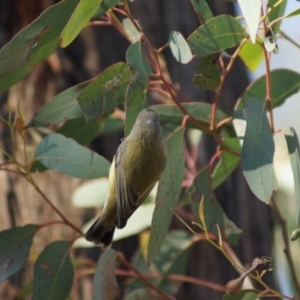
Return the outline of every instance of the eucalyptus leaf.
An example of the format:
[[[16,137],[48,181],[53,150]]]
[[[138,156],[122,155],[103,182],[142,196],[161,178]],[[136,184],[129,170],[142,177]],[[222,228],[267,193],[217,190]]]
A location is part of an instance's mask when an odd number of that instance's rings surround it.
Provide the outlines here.
[[[192,33],[188,39],[188,43],[195,54],[199,58],[206,55],[214,53],[220,52],[225,49],[233,47],[240,43],[246,36],[242,26],[236,19],[231,16],[227,15],[223,15],[221,16],[215,17],[209,20],[203,25],[199,27],[196,31]]]
[[[59,37],[68,20],[71,16],[79,0],[67,0],[51,6],[47,9],[34,21],[29,25],[17,33],[0,51],[0,92],[4,91],[24,77],[34,65],[46,59],[53,53],[60,43]]]
[[[274,187],[274,180],[273,159],[275,148],[274,142],[268,119],[266,113],[265,106],[265,102],[259,99],[254,98],[250,98],[246,101],[245,108],[245,115],[247,124],[242,151],[241,162],[243,173],[252,192],[261,200],[267,203],[270,201]]]
[[[60,37],[61,39],[61,47],[65,48],[66,47],[74,40],[81,31],[86,24],[93,16],[97,10],[102,0],[80,0],[71,17],[62,32]]]
[[[94,178],[108,176],[110,164],[107,160],[96,153],[80,145],[70,138],[67,138],[59,134],[50,134],[43,139],[38,145],[35,152],[34,159],[38,161],[48,168],[79,178]]]
[[[13,275],[23,268],[26,263],[27,257],[28,257],[33,238],[39,227],[38,225],[27,225],[23,227],[16,227],[2,231],[0,233],[0,245],[1,243],[0,252],[0,282],[1,282]]]
[[[186,64],[192,60],[193,56],[190,48],[188,44],[180,32],[174,31],[173,30],[170,34],[169,39],[169,45],[173,55],[175,58],[179,63]]]
[[[37,300],[44,299],[42,300],[66,299],[70,292],[72,287],[74,276],[74,270],[70,255],[71,242],[67,241],[55,241],[47,246],[40,254],[37,259],[34,266],[33,298]]]
[[[166,165],[165,169],[160,179],[156,199],[155,209],[152,220],[147,257],[147,264],[150,265],[159,251],[161,245],[168,231],[173,215],[172,209],[176,208],[180,195],[182,182],[184,175],[184,167],[183,144],[184,128],[180,128],[172,134],[166,144],[166,153],[168,153]]]

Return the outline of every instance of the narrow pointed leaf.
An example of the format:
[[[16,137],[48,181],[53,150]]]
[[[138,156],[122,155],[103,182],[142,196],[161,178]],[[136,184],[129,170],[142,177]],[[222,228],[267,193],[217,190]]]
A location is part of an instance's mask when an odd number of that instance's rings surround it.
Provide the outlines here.
[[[106,159],[94,152],[80,145],[70,138],[67,138],[59,134],[50,134],[43,139],[37,147],[34,158],[48,168],[79,178],[94,178],[108,176],[108,172],[110,167],[110,163]]]
[[[253,193],[261,200],[268,203],[273,193],[274,185],[274,180],[273,159],[275,148],[273,138],[268,119],[266,115],[265,106],[265,102],[259,99],[250,98],[246,101],[245,108],[245,115],[247,123],[242,152],[241,162],[244,175]]]
[[[150,66],[144,56],[141,49],[141,41],[137,41],[128,48],[126,55],[127,61],[130,67],[134,70],[133,74],[134,74],[133,78],[128,87],[126,94],[126,117],[125,136],[128,136],[135,122],[137,116],[142,109],[148,107],[147,96],[147,90],[149,82],[149,77],[152,71]]]
[[[100,115],[109,110],[114,109],[118,105],[123,103],[125,99],[126,90],[131,78],[131,74],[128,65],[122,62],[113,65],[109,67],[102,72],[77,96],[77,100],[86,115],[94,118]]]
[[[77,6],[68,22],[62,32],[61,37],[61,47],[67,47],[77,36],[89,20],[90,20],[97,10],[102,0],[80,0],[80,1]]]
[[[200,19],[202,24],[203,24],[209,20],[209,19],[213,18],[213,15],[209,6],[206,0],[200,0],[202,1],[196,0],[192,0],[192,5],[193,3],[194,8],[198,15]]]
[[[56,96],[48,103],[41,108],[34,116],[30,122],[26,127],[40,127],[47,126],[55,124],[72,119],[76,118],[83,117],[84,113],[81,108],[76,99],[76,96],[85,88],[89,85],[91,81],[88,81],[72,87],[62,92]]]
[[[184,174],[183,138],[184,133],[184,129],[180,128],[171,135],[166,144],[166,153],[168,153],[166,165],[165,169],[160,179],[156,199],[156,205],[152,220],[149,243],[148,249],[147,260],[148,265],[150,265],[158,253],[161,245],[167,234],[173,215],[172,209],[174,209],[177,205],[181,190],[182,182]]]
[[[42,251],[37,260],[34,267],[33,299],[39,300],[41,299],[45,300],[62,299],[66,299],[71,291],[74,275],[74,271],[69,252],[72,244],[68,241],[57,241],[50,244]]]
[[[194,180],[192,189],[190,189],[189,195],[192,207],[195,214],[197,215],[200,210],[198,206],[203,205],[203,212],[205,224],[201,224],[207,229],[207,231],[213,234],[217,237],[219,237],[219,233],[218,228],[219,227],[222,239],[233,245],[237,245],[238,241],[241,236],[241,230],[231,221],[227,217],[218,201],[213,193],[211,184],[210,171],[208,166],[200,171]],[[202,203],[200,202],[205,201]]]
[[[300,85],[300,74],[294,71],[287,69],[279,69],[271,71],[271,88],[272,100],[273,108],[281,106],[288,98],[299,91]],[[243,108],[247,99],[251,97],[260,99],[264,99],[266,94],[266,75],[259,78],[250,85],[240,99],[238,104],[237,109]]]
[[[0,51],[0,92],[5,90],[20,80],[30,71],[31,67],[49,57],[56,49],[60,42],[59,37],[64,27],[74,10],[79,1],[77,0],[66,0],[50,7],[46,10],[34,21],[28,26],[16,34],[11,41],[4,46]]]
[[[223,15],[211,19],[201,26],[194,32],[191,35],[188,39],[188,42],[194,54],[198,57],[206,56],[206,55],[218,52],[220,52],[225,49],[233,47],[239,44],[246,36],[242,26],[238,21],[231,16],[227,15]]]
[[[169,45],[173,55],[178,62],[184,64],[185,64],[191,61],[193,57],[191,50],[188,44],[182,35],[182,34],[176,31],[172,31],[170,34],[169,39]]]
[[[35,225],[27,225],[23,227],[17,227],[5,230],[0,232],[0,282],[1,282],[13,275],[23,268],[26,262],[32,242],[34,235],[38,231],[39,226]]]
[[[114,300],[118,297],[119,293],[119,289],[115,274],[117,263],[116,259],[118,254],[114,250],[110,249],[102,253],[98,261],[94,277],[94,281],[93,298],[95,300]]]
[[[284,132],[289,152],[292,169],[294,180],[294,188],[296,204],[297,224],[298,229],[300,226],[300,160],[299,141],[296,132],[293,128],[287,128]]]
[[[240,157],[231,153],[225,151],[221,154],[219,163],[216,166],[213,172],[212,177],[212,187],[213,191],[216,188],[226,180],[237,166],[238,165],[240,161]],[[227,138],[225,139],[224,140],[225,144],[227,145],[238,152],[241,152],[241,148],[240,143],[238,138]]]
[[[248,27],[249,35],[252,42],[254,44],[256,39],[256,35],[260,19],[260,15],[261,7],[262,3],[261,0],[238,0],[242,13],[247,23]]]
[[[275,20],[276,19],[281,18],[284,14],[287,4],[287,0],[284,0],[278,5],[274,8],[272,7],[278,3],[278,0],[269,0],[268,3],[269,8],[272,8],[272,11],[268,14],[269,22],[271,22]],[[275,34],[279,31],[281,24],[282,21],[278,21],[280,22],[276,22],[272,28],[272,29]]]

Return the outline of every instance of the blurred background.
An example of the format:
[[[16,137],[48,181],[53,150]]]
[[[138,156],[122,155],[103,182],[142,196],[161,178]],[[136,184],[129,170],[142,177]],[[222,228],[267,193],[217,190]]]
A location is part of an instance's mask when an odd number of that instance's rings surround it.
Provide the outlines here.
[[[9,106],[15,112],[19,103],[23,104],[27,123],[35,112],[55,95],[69,87],[93,77],[112,64],[124,60],[129,43],[115,28],[98,26],[85,28],[77,39],[67,49],[59,49],[46,61],[37,65],[23,80],[4,93],[0,94],[0,113],[5,119],[8,115]],[[237,168],[229,179],[217,189],[216,195],[227,215],[244,232],[239,247],[234,248],[244,266],[249,267],[256,256],[274,256],[275,264],[275,272],[266,274],[265,281],[275,289],[280,285],[287,294],[293,294],[282,249],[281,236],[269,207],[256,199],[246,184],[240,168]],[[170,32],[174,30],[181,32],[187,38],[200,24],[189,0],[138,0],[129,4],[134,17],[142,23],[145,33],[154,47],[160,47],[167,42]],[[20,177],[0,172],[0,230],[31,223],[43,223],[58,218],[34,190]],[[72,193],[83,181],[49,170],[41,175],[34,174],[36,181],[45,194],[76,224],[80,226],[95,215],[95,211],[75,208],[70,201]],[[4,46],[16,33],[35,19],[48,7],[58,1],[52,0],[0,0],[0,47]],[[193,247],[189,260],[187,275],[225,285],[228,280],[239,276],[222,255],[215,249],[206,243],[199,243]],[[42,229],[35,238],[30,257],[32,262],[22,271],[0,285],[0,299],[15,299],[21,289],[29,283],[32,276],[34,260],[44,246],[54,240],[69,239],[72,232],[66,227],[56,225]],[[197,101],[211,102],[213,94],[194,86],[192,79],[196,69],[197,60],[185,65],[177,63],[167,48],[163,53],[172,80],[188,98]],[[221,96],[220,107],[232,111],[236,101],[251,81],[265,72],[264,63],[255,74],[250,74],[238,58],[226,82]],[[293,189],[292,177],[289,171],[289,162],[279,150],[278,155],[280,162],[278,174],[282,175],[280,198],[282,202],[282,207],[290,218],[289,229],[295,228],[295,219],[292,193]],[[299,134],[299,93],[290,99],[285,105],[275,111],[275,124],[278,129],[293,126]],[[272,68],[286,67],[300,71],[299,49],[287,42],[278,39],[279,54],[272,56]],[[88,146],[111,161],[123,135],[121,129],[109,135],[102,134]],[[222,293],[205,287],[184,283],[179,290],[177,299],[221,299]],[[76,278],[70,299],[92,299],[92,275]],[[198,156],[198,169],[207,164],[217,145],[211,137],[204,134],[201,140]],[[230,1],[210,0],[208,2],[215,16],[222,14],[235,14],[237,10],[236,3]],[[138,235],[114,243],[113,248],[122,251],[129,260],[133,256],[138,246]],[[0,143],[8,153],[12,151],[9,129],[0,122]],[[283,29],[299,43],[300,37],[294,30],[297,19],[292,18],[283,22]],[[79,254],[97,260],[101,251],[98,248],[75,250]],[[289,0],[288,11],[299,7],[299,2]],[[171,228],[183,228],[181,223],[175,220]],[[294,242],[295,250],[299,249],[298,242]],[[27,151],[35,151],[33,147]],[[5,158],[0,156],[0,162]],[[33,137],[32,144],[36,142]]]

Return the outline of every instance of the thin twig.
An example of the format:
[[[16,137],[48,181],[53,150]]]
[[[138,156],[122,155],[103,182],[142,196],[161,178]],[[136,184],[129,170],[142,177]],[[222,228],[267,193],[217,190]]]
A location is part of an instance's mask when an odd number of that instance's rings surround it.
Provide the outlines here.
[[[144,284],[155,291],[157,291],[155,292],[164,298],[162,299],[166,299],[168,300],[172,299],[172,298],[157,287],[147,280],[147,278],[141,273],[130,263],[129,263],[121,252],[119,252],[118,255],[118,257],[122,264],[124,265],[136,275]]]

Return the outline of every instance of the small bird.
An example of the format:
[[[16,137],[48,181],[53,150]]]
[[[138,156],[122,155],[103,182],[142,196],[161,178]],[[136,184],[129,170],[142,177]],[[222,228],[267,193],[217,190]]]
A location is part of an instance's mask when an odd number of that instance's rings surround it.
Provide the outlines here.
[[[128,219],[145,199],[149,194],[163,171],[166,163],[166,157],[161,127],[156,113],[152,110],[148,108],[142,110],[138,116],[130,134],[120,145],[112,162],[109,174],[109,194],[102,211],[100,215],[85,234],[86,239],[96,244],[105,250],[111,247],[114,232],[116,227],[120,229],[125,227]]]

